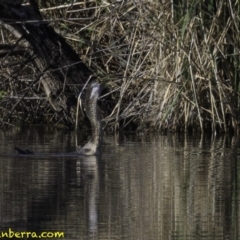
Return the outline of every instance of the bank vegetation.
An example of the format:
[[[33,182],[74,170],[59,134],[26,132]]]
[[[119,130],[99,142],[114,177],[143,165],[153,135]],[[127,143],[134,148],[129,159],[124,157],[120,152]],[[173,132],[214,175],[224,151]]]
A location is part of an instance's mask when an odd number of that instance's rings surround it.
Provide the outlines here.
[[[237,132],[239,128],[239,84],[240,36],[239,32],[240,24],[240,3],[236,0],[203,1],[181,0],[166,1],[146,0],[116,0],[112,1],[86,0],[71,1],[61,0],[38,0],[40,12],[47,23],[53,27],[57,33],[61,35],[76,52],[105,88],[100,101],[104,114],[104,119],[109,129],[115,130],[125,128],[141,130],[174,131],[202,131]],[[1,59],[1,72],[0,111],[2,123],[13,124],[18,121],[28,122],[57,123],[62,121],[47,100],[43,93],[37,87],[36,82],[32,84],[32,76],[36,71],[33,64],[29,63],[19,72],[19,65],[13,65],[18,58],[5,55]],[[14,37],[2,27],[1,32],[1,48],[10,43],[14,43]],[[12,59],[5,65],[5,58]],[[8,86],[14,84],[14,90]],[[19,95],[24,96],[19,100]]]

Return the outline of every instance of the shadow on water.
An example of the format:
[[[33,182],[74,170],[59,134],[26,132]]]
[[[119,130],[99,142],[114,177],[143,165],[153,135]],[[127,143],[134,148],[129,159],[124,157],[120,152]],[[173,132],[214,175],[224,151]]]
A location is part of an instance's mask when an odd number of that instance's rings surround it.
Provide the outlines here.
[[[0,185],[1,193],[0,214],[1,231],[6,231],[10,228],[16,231],[34,231],[38,233],[45,231],[53,232],[64,231],[64,239],[146,239],[150,240],[181,239],[239,239],[239,175],[239,142],[236,138],[227,136],[219,138],[215,138],[211,136],[196,136],[192,137],[171,135],[167,136],[149,136],[123,135],[121,136],[106,136],[102,156],[98,158],[94,157],[81,158],[64,156],[58,157],[36,157],[0,156]],[[30,130],[27,134],[28,138],[18,132],[0,133],[1,142],[0,149],[1,153],[10,153],[17,141],[18,145],[25,146],[45,152],[56,152],[72,151],[75,144],[75,136],[71,133]]]

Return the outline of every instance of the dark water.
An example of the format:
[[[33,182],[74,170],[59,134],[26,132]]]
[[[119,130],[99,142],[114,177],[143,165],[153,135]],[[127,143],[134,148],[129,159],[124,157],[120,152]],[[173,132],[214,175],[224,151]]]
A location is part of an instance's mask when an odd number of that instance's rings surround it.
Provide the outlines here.
[[[240,229],[239,194],[240,187],[239,148],[239,143],[237,139],[232,137],[223,137],[219,138],[195,136],[191,137],[173,135],[165,136],[126,136],[106,136],[102,156],[98,158],[94,157],[85,158],[62,156],[57,157],[49,156],[34,156],[22,157],[14,154],[13,147],[16,145],[44,153],[57,152],[69,152],[73,150],[77,138],[82,145],[84,137],[80,134],[76,137],[73,133],[37,128],[29,130],[15,130],[0,133],[1,144],[0,153],[7,155],[0,156],[0,186],[1,190],[0,207],[0,230],[7,233],[10,227],[12,231],[27,232],[64,232],[64,239],[131,239],[135,240],[202,239],[240,239],[239,233]]]

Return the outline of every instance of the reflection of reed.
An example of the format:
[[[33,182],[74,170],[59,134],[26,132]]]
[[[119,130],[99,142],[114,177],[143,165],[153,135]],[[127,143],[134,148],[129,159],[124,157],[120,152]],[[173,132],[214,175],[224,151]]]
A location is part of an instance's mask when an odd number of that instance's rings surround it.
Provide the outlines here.
[[[74,236],[84,236],[84,229],[88,229],[87,231],[88,239],[94,239],[98,233],[98,198],[99,194],[98,159],[92,155],[88,157],[73,158],[62,160],[64,158],[44,158],[40,159],[34,158],[13,158],[6,159],[0,158],[0,191],[1,195],[0,202],[0,210],[1,216],[0,220],[1,226],[1,230],[5,230],[9,227],[23,231],[36,231],[37,229],[57,231],[65,231],[65,240]],[[80,197],[84,195],[84,200]]]
[[[105,161],[108,169],[105,179],[112,179],[105,187],[104,191],[107,195],[104,204],[101,199],[100,204],[108,206],[104,211],[105,221],[109,220],[107,236],[123,236],[127,239],[196,239],[200,236],[213,237],[224,239],[232,234],[230,229],[234,229],[235,233],[239,231],[239,227],[230,221],[231,216],[235,215],[235,219],[239,219],[237,204],[234,204],[233,195],[238,200],[239,196],[235,194],[237,184],[237,161],[229,160],[236,158],[236,150],[235,139],[228,137],[214,139],[203,137],[192,139],[186,136],[181,138],[173,136],[164,137],[162,136],[150,142],[145,141],[141,143],[127,142],[120,147],[111,147],[110,154],[115,148],[115,153],[107,156]]]
[[[44,210],[41,206],[45,203],[45,210],[50,214],[54,211],[54,207],[52,207],[53,202],[57,202],[57,197],[56,190],[58,185],[62,183],[62,175],[53,176],[53,171],[58,173],[62,166],[62,162],[46,159],[2,158],[0,159],[1,181],[0,187],[1,191],[1,224],[9,227],[10,222],[13,224],[18,222],[22,223],[26,223],[31,220],[34,221],[40,213],[44,217]],[[36,204],[40,204],[37,209]]]
[[[1,226],[14,226],[14,222],[23,229],[33,230],[37,228],[45,230],[51,228],[52,230],[65,231],[66,239],[135,239],[161,240],[170,239],[197,239],[201,238],[212,239],[237,239],[240,233],[239,218],[239,165],[236,139],[228,137],[210,139],[206,137],[192,139],[185,136],[165,136],[143,139],[131,136],[121,139],[121,144],[114,144],[116,139],[106,138],[111,144],[103,147],[103,155],[99,165],[99,160],[94,157],[80,158],[71,158],[64,157],[53,159],[19,159],[11,158],[7,160],[0,157],[1,217]]]
[[[226,148],[227,144],[227,137],[225,136],[219,140],[211,139],[211,144],[207,145],[205,144],[202,138],[198,143],[199,147],[192,151],[192,156],[189,160],[189,183],[187,189],[187,200],[186,202],[188,211],[187,216],[190,235],[208,234],[210,235],[214,232],[217,236],[221,236],[223,239],[230,234],[228,226],[230,214],[228,204],[231,204],[232,191],[231,187],[232,169],[234,167],[229,160],[235,155],[234,150],[230,151]],[[224,228],[226,232],[222,232]]]

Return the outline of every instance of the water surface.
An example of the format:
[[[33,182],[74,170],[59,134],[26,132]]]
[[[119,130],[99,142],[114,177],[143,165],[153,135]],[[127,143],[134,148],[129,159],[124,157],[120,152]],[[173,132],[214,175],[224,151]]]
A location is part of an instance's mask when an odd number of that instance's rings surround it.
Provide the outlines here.
[[[50,232],[64,231],[64,239],[130,239],[134,240],[201,239],[239,239],[239,181],[239,141],[233,137],[192,136],[192,137],[173,135],[163,136],[137,135],[106,136],[101,157],[87,157],[51,156],[47,153],[72,152],[77,141],[82,145],[87,138],[80,133],[76,137],[73,132],[67,132],[45,128],[32,128],[34,129],[13,130],[0,133],[0,195],[0,231],[6,231],[10,228],[15,231]],[[13,149],[15,145],[47,154],[43,156],[18,156]]]

